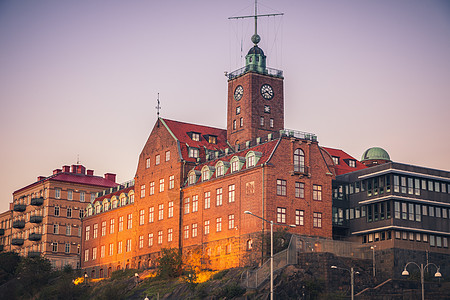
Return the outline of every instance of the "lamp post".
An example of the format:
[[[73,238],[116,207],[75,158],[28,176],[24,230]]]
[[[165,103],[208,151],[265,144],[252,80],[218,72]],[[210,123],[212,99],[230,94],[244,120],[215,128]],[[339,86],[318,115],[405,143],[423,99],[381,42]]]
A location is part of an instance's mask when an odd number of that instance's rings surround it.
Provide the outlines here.
[[[376,245],[374,245],[369,248],[372,250],[373,254],[373,277],[377,276],[376,275],[375,260],[375,251]]]
[[[258,218],[268,223],[270,223],[271,235],[271,248],[270,267],[270,299],[273,300],[273,227],[274,223],[273,221],[269,221],[257,215],[256,215],[249,211],[244,211],[245,214],[248,214]],[[289,225],[279,224],[275,224],[278,225],[282,226],[297,227],[294,225]]]
[[[350,270],[348,269],[338,267],[333,265],[332,267],[331,265],[331,269],[339,269],[344,270],[350,272],[351,280],[351,300],[354,300],[354,274],[359,274],[359,272],[355,272],[353,267],[350,268]]]
[[[424,300],[424,271],[429,265],[433,265],[435,266],[437,270],[435,274],[434,273],[434,277],[438,278],[442,277],[442,274],[438,271],[441,269],[436,264],[432,263],[428,263],[424,266],[423,264],[420,264],[420,267],[417,263],[413,262],[408,262],[405,266],[403,271],[402,274],[404,276],[409,276],[409,272],[407,270],[407,266],[411,264],[415,265],[419,268],[421,276],[421,290],[422,300]]]

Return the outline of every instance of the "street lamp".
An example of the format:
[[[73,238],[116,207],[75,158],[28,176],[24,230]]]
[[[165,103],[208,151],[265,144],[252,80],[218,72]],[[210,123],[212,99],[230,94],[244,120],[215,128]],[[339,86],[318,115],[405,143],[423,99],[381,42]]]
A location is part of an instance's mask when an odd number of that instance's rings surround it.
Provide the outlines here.
[[[424,266],[423,264],[420,264],[420,267],[417,263],[413,262],[408,262],[405,266],[403,271],[402,274],[404,276],[409,276],[409,272],[407,271],[407,267],[409,264],[413,264],[417,266],[419,268],[421,276],[421,288],[422,300],[424,300],[424,271],[428,266],[429,265],[433,265],[435,266],[437,270],[435,274],[434,273],[434,277],[438,278],[442,277],[442,274],[439,272],[440,268],[436,264],[432,263],[428,263]]]
[[[338,267],[333,265],[332,267],[331,265],[331,269],[339,269],[344,270],[350,272],[351,278],[351,300],[354,300],[354,274],[359,274],[359,272],[355,272],[353,267],[350,268],[350,270],[348,269]]]
[[[249,211],[244,211],[244,214],[248,214],[258,218],[268,223],[270,223],[271,233],[271,248],[270,267],[270,299],[273,300],[273,228],[274,222],[272,221],[267,220],[257,215],[256,215]],[[297,226],[295,225],[290,225],[280,224],[276,223],[275,225],[286,226],[292,227],[293,228]]]
[[[376,275],[375,260],[375,251],[376,245],[374,245],[369,248],[372,250],[373,254],[373,277],[377,276]]]

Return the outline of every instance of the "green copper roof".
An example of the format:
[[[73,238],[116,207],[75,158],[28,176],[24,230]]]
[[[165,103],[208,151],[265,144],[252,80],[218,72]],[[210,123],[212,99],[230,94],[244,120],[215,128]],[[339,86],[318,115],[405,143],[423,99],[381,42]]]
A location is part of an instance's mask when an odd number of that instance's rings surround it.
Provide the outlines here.
[[[390,157],[388,153],[384,149],[377,147],[374,147],[370,148],[363,153],[361,160],[361,162],[368,160],[386,160],[390,161]]]

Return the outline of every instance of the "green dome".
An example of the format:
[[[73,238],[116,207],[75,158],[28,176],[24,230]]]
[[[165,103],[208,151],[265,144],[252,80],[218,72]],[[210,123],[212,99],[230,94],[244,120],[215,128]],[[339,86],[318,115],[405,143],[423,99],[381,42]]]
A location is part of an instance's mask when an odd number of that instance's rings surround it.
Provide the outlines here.
[[[370,148],[363,153],[361,160],[361,162],[369,160],[385,160],[390,161],[390,157],[388,153],[384,149],[377,147],[374,147]]]

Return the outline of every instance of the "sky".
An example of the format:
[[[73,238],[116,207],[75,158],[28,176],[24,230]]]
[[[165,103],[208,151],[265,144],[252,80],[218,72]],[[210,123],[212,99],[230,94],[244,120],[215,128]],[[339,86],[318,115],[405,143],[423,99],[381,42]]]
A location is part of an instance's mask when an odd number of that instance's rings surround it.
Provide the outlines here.
[[[124,182],[134,178],[138,157],[156,121],[156,99],[159,92],[161,103],[161,117],[226,129],[227,78],[223,74],[243,67],[245,54],[251,46],[250,38],[254,31],[252,19],[231,20],[227,17],[253,14],[253,0],[210,1],[96,0],[61,1],[53,0],[1,0],[0,8],[0,211],[7,210],[14,191],[35,181],[38,176],[50,176],[54,169],[80,161],[86,168],[95,170],[95,174],[116,173],[118,182]],[[297,0],[259,0],[259,13],[284,13],[284,16],[260,18],[257,31],[261,37],[260,46],[267,56],[268,67],[284,70],[285,104],[285,128],[317,134],[320,145],[342,149],[359,160],[365,149],[376,146],[386,149],[394,161],[450,171],[450,2],[445,0],[340,0],[301,1]]]

